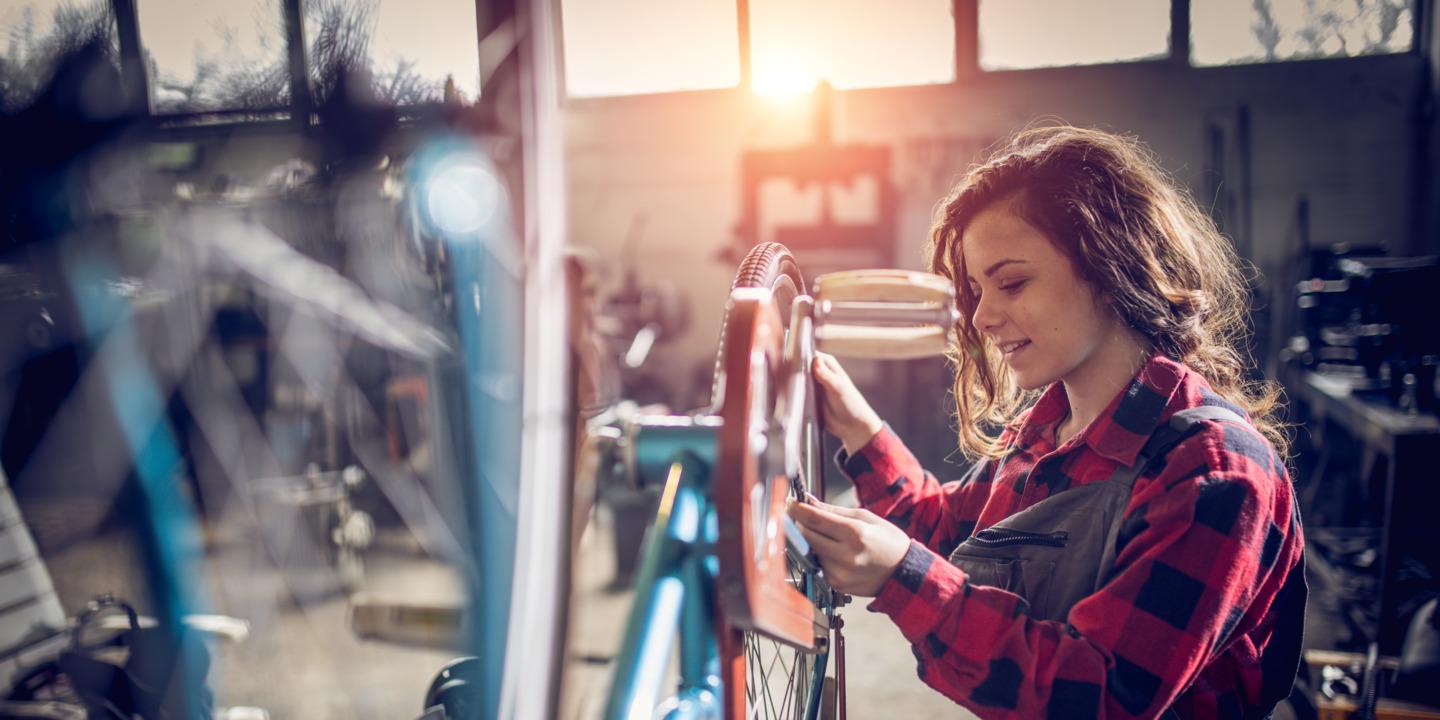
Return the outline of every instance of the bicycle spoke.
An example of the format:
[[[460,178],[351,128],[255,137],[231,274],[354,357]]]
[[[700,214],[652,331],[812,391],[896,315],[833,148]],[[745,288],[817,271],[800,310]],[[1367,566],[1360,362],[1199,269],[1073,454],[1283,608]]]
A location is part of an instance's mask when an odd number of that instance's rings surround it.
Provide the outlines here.
[[[748,675],[747,694],[750,705],[747,718],[785,719],[806,717],[815,656],[797,651],[777,641],[747,632],[745,639],[745,649],[749,670]],[[787,554],[786,565],[789,583],[799,592],[807,594],[812,580],[809,571]]]
[[[816,657],[793,650],[782,643],[747,633],[745,644],[748,671],[747,700],[750,705],[746,718],[798,718],[805,714]]]

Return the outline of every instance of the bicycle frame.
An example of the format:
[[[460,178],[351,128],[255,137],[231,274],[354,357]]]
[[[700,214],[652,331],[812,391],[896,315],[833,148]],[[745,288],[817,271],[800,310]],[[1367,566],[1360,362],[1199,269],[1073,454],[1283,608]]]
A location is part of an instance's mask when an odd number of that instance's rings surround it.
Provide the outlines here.
[[[823,276],[816,281],[816,296],[787,297],[790,319],[788,334],[770,287],[738,284],[729,297],[717,379],[717,415],[637,419],[629,426],[628,445],[634,454],[627,469],[638,482],[665,482],[659,509],[642,546],[634,603],[617,664],[605,717],[609,720],[648,718],[655,710],[672,719],[748,717],[747,631],[816,658],[812,666],[799,671],[803,689],[779,700],[783,710],[794,699],[811,720],[818,713],[833,630],[835,647],[843,650],[842,623],[833,611],[845,601],[830,589],[786,509],[787,498],[824,493],[819,471],[817,409],[811,368],[817,349],[836,348],[841,354],[890,358],[921,357],[943,350],[954,317],[952,286],[942,277],[905,271],[860,271]],[[676,635],[680,641],[680,685],[677,695],[656,707]],[[843,719],[843,657],[837,652],[838,709]]]
[[[635,598],[616,670],[616,681],[606,713],[607,718],[647,717],[657,701],[677,631],[680,635],[680,697],[686,708],[671,715],[677,718],[717,717],[721,708],[721,668],[715,640],[715,607],[712,591],[718,560],[706,550],[716,541],[717,520],[709,492],[717,418],[701,417],[681,422],[659,422],[643,427],[646,440],[637,446],[642,473],[648,475],[659,456],[672,459],[665,471],[665,484],[654,524],[642,546]]]
[[[615,679],[605,718],[650,718],[652,710],[672,720],[720,717],[725,706],[726,678],[732,669],[722,667],[722,652],[716,640],[720,626],[739,636],[739,632],[723,615],[717,616],[716,586],[719,560],[714,551],[718,536],[719,519],[711,492],[717,435],[721,425],[717,416],[659,417],[638,421],[632,437],[636,443],[640,475],[649,478],[664,474],[664,487],[654,523],[642,547],[634,601],[617,663]],[[668,668],[671,649],[679,635],[679,689],[669,702],[656,706]],[[817,663],[810,687],[809,705],[816,705],[823,685],[825,662]],[[730,699],[743,707],[744,697]],[[812,603],[816,588],[809,588]]]
[[[630,427],[628,442],[634,451],[632,472],[640,482],[664,482],[660,505],[641,549],[635,595],[605,716],[612,719],[649,717],[652,710],[673,719],[735,717],[744,714],[745,630],[750,630],[819,658],[811,672],[805,707],[818,707],[828,656],[829,619],[815,609],[832,605],[829,587],[812,578],[801,591],[787,584],[781,564],[787,541],[798,546],[801,557],[808,552],[785,512],[789,481],[801,468],[800,437],[787,426],[783,436],[764,444],[784,453],[784,460],[764,462],[752,455],[757,409],[764,414],[769,388],[738,380],[778,375],[783,417],[803,417],[803,405],[796,413],[795,398],[809,397],[809,373],[789,367],[779,355],[784,331],[767,291],[746,288],[732,293],[730,332],[752,341],[722,360],[726,381],[720,415],[668,416],[637,419]],[[813,303],[796,301],[788,358],[813,359],[809,317]],[[656,707],[677,634],[679,638],[680,689],[666,704]],[[784,518],[788,532],[778,532],[767,522],[760,537],[742,519],[759,511],[767,518]]]

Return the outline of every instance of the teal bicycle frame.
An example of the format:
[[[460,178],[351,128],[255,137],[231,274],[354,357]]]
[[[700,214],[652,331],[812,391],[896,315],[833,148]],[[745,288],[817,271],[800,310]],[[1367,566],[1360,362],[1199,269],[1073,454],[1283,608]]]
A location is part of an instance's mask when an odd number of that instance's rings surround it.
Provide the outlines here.
[[[713,585],[718,568],[718,558],[705,550],[717,539],[717,520],[709,498],[710,468],[714,464],[715,423],[704,417],[674,424],[641,426],[647,439],[636,446],[641,479],[664,476],[664,486],[654,523],[642,547],[630,621],[617,662],[615,679],[606,718],[646,717],[658,700],[677,631],[680,635],[680,687],[672,718],[708,718],[720,715],[720,662],[715,637],[715,611]]]
[[[719,417],[702,415],[690,417],[668,416],[638,419],[630,430],[635,452],[635,474],[641,483],[664,482],[659,508],[642,545],[632,609],[616,667],[605,719],[616,720],[657,716],[674,720],[720,718],[724,709],[720,650],[717,643],[717,604],[715,587],[719,565],[714,549],[718,534],[718,521],[711,491]],[[829,652],[822,647],[813,668],[805,707],[818,708]],[[679,690],[662,703],[658,700],[670,666],[670,656],[679,635]],[[811,601],[828,602],[830,590],[811,581],[804,590]],[[787,520],[787,538],[801,556],[809,554],[803,540]]]

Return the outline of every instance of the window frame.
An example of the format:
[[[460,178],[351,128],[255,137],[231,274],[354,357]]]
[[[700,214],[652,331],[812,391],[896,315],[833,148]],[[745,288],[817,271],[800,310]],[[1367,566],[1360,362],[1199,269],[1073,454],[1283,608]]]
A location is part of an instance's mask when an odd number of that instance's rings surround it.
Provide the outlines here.
[[[315,91],[310,78],[308,52],[304,40],[304,13],[301,0],[281,0],[286,58],[289,80],[289,104],[279,107],[255,109],[228,108],[177,113],[158,113],[154,111],[150,92],[151,84],[140,35],[137,3],[145,0],[108,0],[114,13],[119,47],[121,76],[133,115],[142,118],[150,129],[176,138],[205,136],[217,132],[230,132],[239,127],[263,131],[288,129],[306,132],[316,123]],[[477,42],[474,50],[477,62],[483,64],[482,48],[489,33],[503,30],[497,21],[504,14],[496,12],[486,0],[475,0],[477,12]],[[421,120],[443,116],[446,111],[435,103],[399,107],[401,120]]]
[[[1169,54],[1162,58],[1037,68],[984,70],[979,66],[979,0],[951,0],[954,29],[954,78],[949,84],[972,82],[979,76],[1007,73],[1040,73],[1109,66],[1171,67],[1188,71],[1210,72],[1235,67],[1231,65],[1193,65],[1190,58],[1192,45],[1190,14],[1192,0],[1170,0]],[[150,109],[150,79],[145,67],[135,3],[143,0],[110,0],[115,16],[120,52],[122,78],[130,97],[135,98],[135,112],[167,125],[184,124],[209,117],[223,124],[257,122],[245,118],[266,112],[253,110],[226,110],[158,115]],[[300,0],[282,0],[290,82],[290,105],[268,111],[289,114],[289,119],[257,121],[263,123],[287,123],[307,128],[313,123],[314,92],[309,79],[307,51],[303,41],[303,12]],[[740,78],[736,87],[707,90],[682,90],[640,94],[571,97],[562,91],[564,102],[595,102],[609,99],[702,92],[752,91],[753,85],[749,0],[736,0]],[[1413,35],[1410,49],[1384,56],[1422,55],[1429,39],[1429,9],[1425,2],[1416,2],[1412,11]],[[1288,59],[1274,62],[1244,63],[1245,67],[1279,64],[1353,61],[1367,56]],[[476,0],[480,42],[476,47],[477,59],[486,35],[485,19],[493,15],[486,0]],[[425,106],[406,106],[406,115],[427,116],[434,112]]]

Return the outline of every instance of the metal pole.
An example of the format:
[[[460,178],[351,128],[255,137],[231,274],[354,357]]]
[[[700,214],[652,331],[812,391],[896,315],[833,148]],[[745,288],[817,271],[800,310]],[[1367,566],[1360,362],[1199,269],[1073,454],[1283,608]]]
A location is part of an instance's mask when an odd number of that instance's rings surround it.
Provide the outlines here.
[[[752,76],[750,19],[749,4],[748,0],[736,0],[738,45],[739,53],[740,87],[744,89],[753,89]]]
[[[1170,32],[1171,50],[1170,59],[1177,67],[1189,67],[1191,45],[1190,40],[1190,0],[1172,0],[1171,5]]]
[[[979,69],[978,15],[979,11],[979,0],[952,0],[952,12],[954,24],[955,53],[954,58],[956,80],[969,79],[978,75]]]
[[[302,11],[300,6],[301,0],[284,0],[283,4],[287,41],[291,96],[292,119],[302,130],[308,128],[313,107],[313,100],[309,82],[308,64],[304,32]]]
[[[121,75],[126,97],[127,111],[140,117],[150,113],[150,97],[147,72],[145,67],[134,0],[112,0],[112,9],[115,16],[120,52]]]

